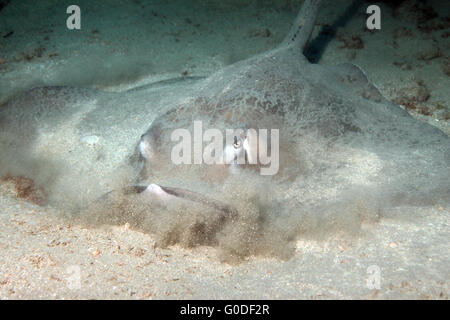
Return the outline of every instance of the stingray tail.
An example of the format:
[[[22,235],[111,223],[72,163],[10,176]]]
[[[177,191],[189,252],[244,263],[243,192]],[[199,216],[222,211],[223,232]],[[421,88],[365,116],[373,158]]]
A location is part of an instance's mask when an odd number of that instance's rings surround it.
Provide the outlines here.
[[[304,0],[301,8],[288,34],[281,44],[283,46],[294,46],[299,48],[302,53],[310,38],[316,19],[320,4],[322,0]]]

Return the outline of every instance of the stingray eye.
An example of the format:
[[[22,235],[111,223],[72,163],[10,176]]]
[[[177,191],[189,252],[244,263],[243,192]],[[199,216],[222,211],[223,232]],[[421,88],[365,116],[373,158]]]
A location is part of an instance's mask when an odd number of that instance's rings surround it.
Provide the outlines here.
[[[139,145],[139,150],[143,158],[148,159],[152,157],[154,153],[153,146],[152,148],[151,142],[148,136],[144,135],[143,135],[140,140]]]
[[[233,145],[235,149],[236,147],[236,149],[241,147],[241,143],[242,144],[240,139],[237,138],[237,136],[234,136],[234,141]]]

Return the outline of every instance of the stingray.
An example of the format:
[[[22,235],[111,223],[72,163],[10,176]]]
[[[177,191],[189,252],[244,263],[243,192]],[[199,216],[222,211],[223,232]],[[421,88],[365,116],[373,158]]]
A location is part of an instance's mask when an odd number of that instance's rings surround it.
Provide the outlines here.
[[[385,98],[358,66],[349,63],[333,66],[327,66],[309,63],[303,53],[311,35],[321,1],[305,0],[292,28],[282,43],[276,48],[223,68],[205,79],[196,79],[187,83],[156,86],[114,94],[70,87],[34,89],[14,99],[2,108],[4,126],[15,121],[7,113],[24,105],[45,105],[55,120],[51,125],[61,127],[61,118],[82,113],[76,124],[85,130],[103,123],[104,130],[113,125],[136,131],[144,124],[130,125],[131,112],[141,115],[158,112],[159,116],[146,118],[151,124],[133,148],[127,163],[136,173],[131,182],[134,186],[110,192],[101,198],[101,213],[89,207],[90,216],[99,221],[117,223],[132,222],[135,227],[149,226],[150,231],[164,233],[166,243],[184,242],[190,244],[211,243],[241,227],[240,238],[244,234],[259,244],[252,246],[239,244],[251,251],[264,246],[278,250],[270,244],[277,237],[289,242],[298,234],[319,225],[351,224],[373,214],[377,216],[380,206],[447,204],[449,191],[449,138],[437,128],[414,119],[404,109]],[[174,133],[181,129],[195,136],[195,123],[202,123],[200,150],[196,150],[195,141],[183,141],[192,147],[183,150],[184,163],[174,162],[174,150],[181,140],[174,139]],[[28,127],[19,140],[8,135],[9,150],[28,150],[33,141]],[[195,160],[195,152],[203,153],[208,142],[223,147],[214,149],[215,164]],[[125,115],[108,117],[108,109],[133,100],[133,105]],[[278,162],[272,174],[261,174],[275,164],[261,161],[262,151]],[[107,168],[101,167],[108,177],[97,175],[100,182],[115,174],[118,166],[117,162]],[[255,229],[265,229],[274,235],[266,242],[255,234]],[[221,133],[215,141],[204,134],[209,128]],[[83,173],[78,173],[65,178],[65,184],[70,184],[69,179],[83,179]],[[361,199],[364,208],[354,209],[345,204],[356,203]],[[349,219],[338,219],[340,212],[354,212]],[[261,138],[261,132],[268,132],[264,139],[255,139],[255,133]],[[93,194],[109,191],[100,186]],[[279,226],[281,221],[287,221],[289,228]],[[105,162],[100,156],[94,167]],[[35,114],[40,114],[41,108],[30,109]],[[240,227],[227,227],[238,221]],[[171,223],[164,216],[173,215]]]
[[[288,35],[277,48],[224,68],[194,86],[195,95],[157,118],[139,141],[137,154],[142,166],[141,177],[152,183],[164,182],[186,188],[195,188],[194,180],[217,182],[234,174],[237,180],[248,171],[261,173],[261,163],[249,163],[248,154],[259,155],[258,147],[278,154],[280,163],[276,174],[267,179],[274,189],[284,185],[283,191],[307,180],[309,185],[328,186],[342,190],[356,186],[350,181],[358,169],[358,159],[365,158],[374,171],[362,177],[363,185],[383,185],[386,193],[393,193],[389,198],[405,198],[404,202],[412,201],[422,192],[431,198],[446,194],[448,171],[448,137],[432,126],[416,121],[405,110],[386,99],[374,85],[370,83],[362,70],[354,64],[344,64],[336,66],[323,66],[309,63],[303,53],[312,32],[320,1],[305,1]],[[225,133],[227,129],[241,129],[225,143],[224,158],[230,157],[226,150],[232,150],[245,157],[236,167],[236,158],[232,164],[222,158],[223,164],[174,164],[173,153],[175,145],[172,134],[177,129],[184,128],[193,134],[195,121],[202,124],[203,131],[213,128]],[[268,137],[264,146],[256,142],[249,146],[250,133],[260,130],[279,130],[279,147],[272,150]],[[214,195],[214,185],[208,185],[209,193]],[[189,178],[186,184],[180,177]],[[189,163],[195,162],[189,154]]]

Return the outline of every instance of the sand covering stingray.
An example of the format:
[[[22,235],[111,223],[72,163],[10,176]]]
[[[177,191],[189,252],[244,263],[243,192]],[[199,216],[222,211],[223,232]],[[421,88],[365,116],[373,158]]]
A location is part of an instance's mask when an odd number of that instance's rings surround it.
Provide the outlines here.
[[[278,48],[226,67],[203,80],[148,87],[119,94],[67,87],[34,89],[15,98],[0,109],[2,154],[0,160],[3,174],[18,174],[30,177],[47,186],[51,205],[63,207],[69,202],[72,208],[90,206],[81,214],[91,223],[130,223],[133,227],[155,234],[163,245],[178,243],[187,246],[204,244],[218,245],[226,256],[271,255],[286,258],[294,251],[294,240],[300,236],[326,237],[331,232],[342,231],[357,232],[362,222],[377,220],[383,213],[383,208],[404,205],[428,206],[439,202],[447,206],[449,191],[449,138],[438,129],[414,119],[405,111],[382,96],[356,65],[325,66],[309,63],[302,53],[311,33],[320,1],[306,0],[289,34]],[[171,133],[178,128],[192,129],[194,121],[202,121],[203,127],[224,130],[228,128],[280,129],[279,172],[272,176],[260,176],[259,166],[209,165],[204,164],[174,165],[170,158],[172,148]],[[84,132],[102,132],[104,147],[96,152],[81,146],[77,139],[58,140],[58,133],[63,131],[70,137],[77,137]],[[109,193],[96,202],[91,201],[112,189],[136,183],[142,186],[154,184],[152,188],[129,188]],[[135,148],[136,142],[148,122],[150,126]],[[162,185],[173,192],[154,191]],[[68,146],[55,153],[54,149],[64,143]]]

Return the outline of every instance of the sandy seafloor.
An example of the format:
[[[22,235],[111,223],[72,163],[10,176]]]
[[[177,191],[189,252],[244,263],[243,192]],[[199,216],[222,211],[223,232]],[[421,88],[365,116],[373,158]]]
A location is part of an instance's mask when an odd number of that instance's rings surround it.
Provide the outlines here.
[[[336,298],[373,299],[391,298],[448,299],[450,274],[449,225],[449,207],[394,207],[378,222],[364,225],[357,235],[332,234],[324,240],[298,239],[295,256],[286,261],[255,256],[235,265],[220,262],[216,247],[183,248],[178,246],[158,248],[152,235],[131,230],[127,225],[111,227],[87,228],[65,222],[56,208],[36,206],[2,191],[0,198],[0,298],[89,299],[111,298],[140,299],[324,299]],[[22,90],[45,85],[72,85],[98,88],[109,91],[120,91],[179,76],[185,71],[190,76],[206,76],[227,65],[276,46],[283,39],[298,9],[297,1],[227,1],[156,1],[152,2],[136,1],[77,1],[82,9],[82,31],[70,32],[65,28],[65,1],[12,1],[0,13],[0,101],[4,102]],[[389,98],[404,101],[411,90],[426,90],[430,96],[422,101],[409,101],[412,115],[449,133],[450,98],[448,20],[450,9],[443,1],[429,1],[438,13],[443,24],[426,33],[417,27],[418,13],[408,11],[416,2],[405,0],[394,18],[392,8],[382,4],[382,31],[364,32],[365,14],[357,14],[338,30],[338,34],[325,47],[319,63],[328,64],[350,61],[360,66],[375,85]],[[324,24],[332,24],[344,10],[349,1],[329,1],[320,13],[317,30]],[[379,270],[380,287],[376,288],[370,285],[371,270]],[[70,130],[59,130],[56,141],[72,141]],[[108,138],[109,131],[100,128],[94,133],[100,137],[99,145]],[[345,49],[341,47],[356,34],[364,45],[350,41]],[[123,158],[129,149],[117,149],[117,158]],[[136,134],[134,127],[128,134]]]

